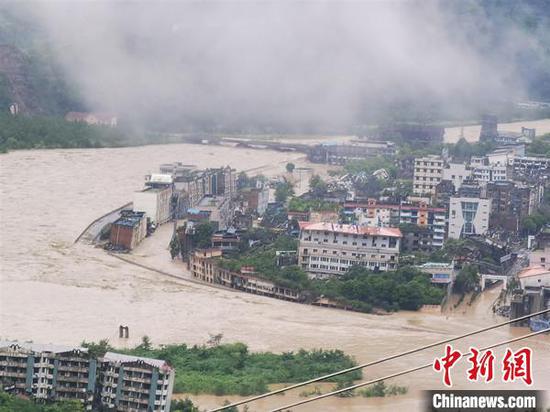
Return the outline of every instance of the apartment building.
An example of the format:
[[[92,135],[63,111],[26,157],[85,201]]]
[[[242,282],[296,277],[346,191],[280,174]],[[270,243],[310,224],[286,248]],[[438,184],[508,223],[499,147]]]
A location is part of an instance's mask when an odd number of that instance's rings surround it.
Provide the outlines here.
[[[163,360],[154,359],[107,352],[101,360],[99,377],[100,395],[101,404],[118,412],[169,412],[174,380],[174,370]]]
[[[443,178],[444,162],[441,156],[431,155],[424,157],[415,159],[413,186],[413,192],[418,195],[431,195],[435,194],[435,189],[437,185]]]
[[[86,410],[91,410],[96,386],[97,360],[90,357],[88,351],[84,348],[5,341],[0,341],[0,381],[7,392],[44,400],[80,400],[84,405]]]
[[[528,185],[520,182],[504,181],[488,183],[486,189],[486,197],[492,200],[491,209],[491,226],[500,227],[506,230],[513,231],[517,231],[522,220],[537,210],[543,198],[544,190],[544,186],[539,183],[535,183]]]
[[[86,410],[91,410],[97,404],[104,410],[111,410],[119,412],[169,412],[175,371],[162,360],[142,358],[109,352],[102,358],[97,359],[91,356],[86,348],[5,341],[0,341],[0,382],[6,392],[45,401],[78,400],[82,402]]]
[[[448,238],[457,239],[471,235],[482,235],[486,233],[488,229],[491,210],[491,200],[472,197],[451,197],[450,200]]]
[[[192,276],[204,282],[211,283],[215,283],[215,276],[217,268],[217,262],[216,258],[220,258],[222,255],[222,250],[218,248],[212,248],[208,249],[203,249],[195,250],[192,255],[189,262],[189,266]]]
[[[320,278],[326,278],[343,275],[351,266],[361,265],[373,270],[385,271],[395,269],[399,258],[400,243],[402,235],[398,228],[373,227],[341,224],[300,222],[299,254],[298,264],[313,277]]]
[[[538,176],[543,173],[550,174],[550,157],[523,157],[515,157],[512,162],[514,172],[514,176]]]
[[[428,249],[442,247],[445,239],[447,220],[447,210],[443,208],[430,207],[425,203],[412,204],[404,203],[398,205],[378,203],[376,199],[370,199],[365,203],[348,202],[344,204],[344,208],[345,212],[354,214],[358,225],[385,227],[395,227],[402,224],[412,224],[420,227],[426,229],[426,235],[422,241],[415,244],[422,244]],[[409,244],[414,247],[414,238]]]
[[[472,174],[475,180],[481,183],[495,182],[500,181],[504,181],[508,179],[508,167],[504,165],[479,165],[474,168]]]

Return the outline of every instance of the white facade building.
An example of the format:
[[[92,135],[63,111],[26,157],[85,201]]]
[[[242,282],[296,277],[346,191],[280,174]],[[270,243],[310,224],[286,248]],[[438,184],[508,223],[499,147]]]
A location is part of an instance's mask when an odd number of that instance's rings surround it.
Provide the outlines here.
[[[453,182],[456,191],[458,190],[462,184],[462,183],[466,178],[471,176],[472,172],[465,164],[461,163],[450,163],[447,168],[443,169],[443,174],[442,176],[443,180],[448,180]]]
[[[133,211],[145,212],[146,217],[150,219],[155,224],[162,224],[171,219],[170,212],[171,210],[170,205],[172,193],[173,191],[172,186],[164,186],[166,187],[150,188],[134,193]]]
[[[415,159],[413,189],[413,193],[420,195],[431,195],[435,194],[435,189],[438,183],[442,180],[444,161],[440,156],[432,155]]]
[[[491,199],[485,199],[466,197],[450,197],[449,217],[448,238],[455,239],[474,234],[481,235],[487,232],[489,224],[489,219],[491,208]]]
[[[473,173],[474,178],[478,181],[488,183],[486,182],[503,181],[508,180],[508,166],[492,165],[482,165],[474,168]]]
[[[397,265],[402,234],[399,229],[327,223],[316,223],[300,222],[299,265],[313,277],[324,278],[343,275],[351,266],[360,265],[372,270],[386,271],[395,269]]]

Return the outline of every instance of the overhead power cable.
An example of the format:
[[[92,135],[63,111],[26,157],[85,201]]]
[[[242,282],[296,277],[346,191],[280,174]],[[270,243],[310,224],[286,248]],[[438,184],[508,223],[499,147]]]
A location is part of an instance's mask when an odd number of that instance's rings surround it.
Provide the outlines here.
[[[395,354],[366,363],[315,378],[262,394],[212,409],[210,412],[217,412],[261,399],[301,387],[317,382],[326,380],[330,378],[378,364],[412,354],[441,345],[481,333],[540,315],[550,312],[550,308],[530,314],[514,319],[503,322],[460,335],[415,348],[407,351]]]
[[[433,366],[433,362],[405,370],[366,382],[362,382],[348,387],[307,399],[306,399],[293,403],[271,410],[270,412],[286,411],[290,408],[316,401],[332,396],[359,388],[379,382],[396,377],[408,374],[419,370],[428,368]],[[550,327],[539,331],[494,344],[481,349],[483,351],[532,337],[546,332],[550,332]]]

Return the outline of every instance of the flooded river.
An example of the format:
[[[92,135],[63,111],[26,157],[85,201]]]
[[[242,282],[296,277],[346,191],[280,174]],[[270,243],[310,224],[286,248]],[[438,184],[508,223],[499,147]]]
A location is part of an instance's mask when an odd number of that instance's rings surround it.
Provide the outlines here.
[[[301,305],[199,285],[166,277],[146,269],[136,267],[106,254],[101,250],[72,242],[91,220],[131,200],[133,191],[142,188],[144,175],[157,169],[160,163],[178,161],[203,167],[216,167],[229,164],[241,170],[257,168],[267,174],[281,173],[287,160],[303,166],[303,158],[300,154],[188,145],[170,145],[114,149],[17,151],[0,156],[1,232],[0,338],[76,345],[82,341],[106,338],[115,346],[134,345],[145,334],[156,344],[182,342],[199,345],[209,339],[209,334],[222,333],[224,342],[243,341],[254,351],[286,351],[301,348],[339,348],[353,355],[361,363],[496,322],[489,307],[498,294],[497,290],[486,293],[471,306],[443,315],[437,312],[402,312],[389,316],[376,316]],[[385,399],[329,399],[295,409],[304,411],[415,410],[420,406],[418,390],[441,387],[440,378],[429,370],[391,381],[409,387],[409,394]],[[532,339],[530,344],[535,350],[535,388],[550,387],[550,337]],[[430,351],[381,365],[364,372],[367,379],[429,362],[439,350]],[[524,330],[503,328],[497,332],[457,345],[463,349],[472,343],[479,346],[521,334]],[[297,399],[295,393],[252,405],[251,411],[261,410]],[[148,257],[152,263],[172,271],[184,270],[170,263],[168,253]],[[202,408],[220,404],[225,398],[196,395],[195,399]],[[131,336],[128,343],[117,338],[119,324],[128,324]],[[459,387],[474,387],[465,382],[463,371],[455,367]],[[492,387],[509,387],[499,382]]]

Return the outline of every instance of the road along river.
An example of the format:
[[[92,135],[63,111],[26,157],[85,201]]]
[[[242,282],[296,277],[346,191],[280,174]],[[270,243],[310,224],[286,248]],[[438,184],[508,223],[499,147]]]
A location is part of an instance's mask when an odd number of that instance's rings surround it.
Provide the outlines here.
[[[179,161],[203,167],[216,167],[228,164],[241,170],[261,167],[265,174],[280,174],[288,160],[304,166],[303,155],[299,154],[194,145],[169,145],[110,149],[19,151],[0,155],[1,224],[0,239],[1,276],[0,293],[0,338],[76,345],[82,341],[106,338],[115,346],[134,345],[144,335],[149,335],[155,344],[182,342],[193,344],[205,343],[211,333],[223,333],[223,341],[244,341],[253,350],[287,351],[302,348],[339,348],[355,356],[361,363],[497,322],[489,308],[498,291],[490,291],[471,306],[443,315],[437,312],[402,312],[388,316],[367,315],[297,304],[180,281],[124,262],[88,245],[72,243],[81,231],[94,219],[126,203],[143,184],[143,176],[157,169],[160,163]],[[407,395],[383,399],[330,399],[300,408],[305,411],[414,410],[420,406],[419,389],[441,387],[440,378],[429,370],[398,379],[396,383],[410,387]],[[550,388],[550,337],[544,336],[529,342],[535,351],[535,388]],[[433,350],[369,369],[364,376],[370,378],[415,366],[430,360],[442,351]],[[503,328],[494,333],[457,346],[465,350],[471,342],[480,346],[521,334],[526,330]],[[178,266],[170,264],[168,252],[148,259],[159,266],[178,271]],[[288,403],[294,394],[259,403],[250,410],[264,410],[269,405]],[[119,324],[129,324],[131,337],[129,341],[121,341],[117,336]],[[197,396],[202,407],[212,406],[224,400],[210,396]],[[464,374],[459,367],[454,369],[460,387],[475,387],[465,382]],[[490,387],[510,387],[497,382]]]

